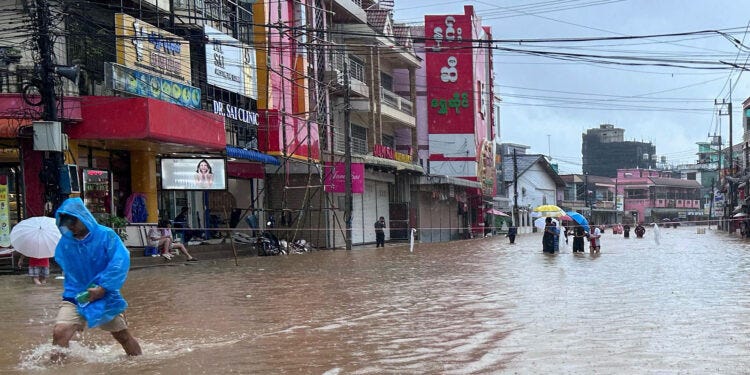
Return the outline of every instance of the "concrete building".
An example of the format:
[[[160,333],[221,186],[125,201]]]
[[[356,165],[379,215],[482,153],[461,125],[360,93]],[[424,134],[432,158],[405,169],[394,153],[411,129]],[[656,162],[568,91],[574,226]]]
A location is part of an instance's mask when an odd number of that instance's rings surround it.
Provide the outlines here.
[[[650,169],[656,167],[656,147],[649,142],[624,141],[624,129],[618,128],[610,124],[603,124],[596,128],[589,129],[582,136],[582,172],[591,175],[611,177],[615,177],[618,168],[633,168]]]

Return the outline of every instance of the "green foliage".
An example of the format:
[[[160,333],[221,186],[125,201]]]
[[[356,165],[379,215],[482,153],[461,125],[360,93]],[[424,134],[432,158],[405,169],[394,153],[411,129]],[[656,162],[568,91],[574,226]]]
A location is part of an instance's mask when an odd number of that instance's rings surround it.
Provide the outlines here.
[[[129,223],[124,217],[121,217],[113,215],[104,220],[103,224],[112,228],[124,242],[128,237],[125,228]]]

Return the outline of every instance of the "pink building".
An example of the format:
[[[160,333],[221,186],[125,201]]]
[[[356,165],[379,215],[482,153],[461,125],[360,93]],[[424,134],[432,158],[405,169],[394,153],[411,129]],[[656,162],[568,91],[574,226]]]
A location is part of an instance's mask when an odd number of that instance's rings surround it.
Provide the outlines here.
[[[698,181],[672,178],[668,172],[640,169],[618,169],[617,177],[614,181],[618,196],[622,196],[624,204],[623,211],[623,222],[639,222],[643,223],[660,222],[667,219],[696,220],[703,215],[700,193],[701,185]]]
[[[425,62],[427,121],[429,156],[429,174],[456,177],[479,182],[481,187],[473,190],[468,198],[468,214],[473,228],[484,225],[484,197],[492,197],[496,192],[494,158],[493,95],[493,72],[490,28],[483,26],[473,7],[466,5],[463,14],[453,15],[425,15]]]

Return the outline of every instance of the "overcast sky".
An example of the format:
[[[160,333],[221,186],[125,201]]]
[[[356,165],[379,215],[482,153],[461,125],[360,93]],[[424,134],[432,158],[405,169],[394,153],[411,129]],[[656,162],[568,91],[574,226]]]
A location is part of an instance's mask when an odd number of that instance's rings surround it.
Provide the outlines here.
[[[721,134],[724,143],[728,145],[729,115],[719,116],[715,100],[729,102],[731,82],[733,110],[733,140],[736,145],[742,138],[742,102],[750,96],[750,72],[742,73],[731,65],[745,66],[750,55],[750,38],[747,33],[750,17],[750,2],[734,0],[518,0],[454,1],[432,0],[396,0],[394,20],[411,24],[423,23],[425,14],[463,14],[463,5],[473,5],[484,25],[491,26],[494,40],[500,49],[495,51],[495,91],[503,100],[501,111],[501,141],[529,145],[529,153],[551,154],[553,161],[559,164],[561,173],[581,173],[581,135],[587,129],[608,123],[624,129],[626,140],[651,141],[656,147],[657,154],[673,164],[696,163],[697,142],[708,141],[708,135]],[[650,36],[646,38],[568,42],[558,40],[570,38],[610,38],[625,36]],[[686,34],[667,38],[658,34]],[[722,32],[694,33],[715,29]],[[624,64],[650,64],[644,66]]]

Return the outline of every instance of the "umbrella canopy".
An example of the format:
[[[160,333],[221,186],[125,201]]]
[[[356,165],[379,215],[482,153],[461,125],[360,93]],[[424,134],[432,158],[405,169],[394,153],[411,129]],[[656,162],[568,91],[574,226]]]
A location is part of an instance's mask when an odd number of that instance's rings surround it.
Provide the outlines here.
[[[555,205],[542,205],[537,207],[532,210],[532,216],[551,217],[557,217],[564,216],[565,212],[559,207]]]
[[[535,220],[534,221],[534,226],[540,229],[544,229],[546,225],[546,219],[545,217],[541,217]],[[559,223],[556,219],[552,219],[552,221],[559,229]]]
[[[589,224],[587,220],[584,216],[579,213],[571,211],[565,213],[571,220],[575,222],[582,227],[586,232],[590,232],[590,229]]]
[[[10,234],[11,244],[16,251],[26,256],[36,258],[50,258],[54,256],[56,247],[61,235],[54,218],[46,217],[31,217],[16,224],[13,228]]]

